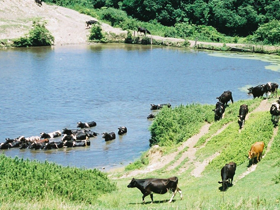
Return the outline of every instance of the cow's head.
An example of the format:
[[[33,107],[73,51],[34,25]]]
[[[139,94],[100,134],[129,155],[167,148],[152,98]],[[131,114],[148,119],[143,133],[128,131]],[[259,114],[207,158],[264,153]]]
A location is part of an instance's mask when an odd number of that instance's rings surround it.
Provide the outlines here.
[[[251,151],[249,151],[248,154],[248,159],[250,160],[254,158],[255,156],[255,152]]]
[[[248,91],[249,96],[251,93],[252,95],[253,88],[254,87],[251,87],[247,89]]]
[[[129,184],[127,186],[128,188],[132,188],[136,187],[137,182],[135,182],[137,181],[133,178]]]

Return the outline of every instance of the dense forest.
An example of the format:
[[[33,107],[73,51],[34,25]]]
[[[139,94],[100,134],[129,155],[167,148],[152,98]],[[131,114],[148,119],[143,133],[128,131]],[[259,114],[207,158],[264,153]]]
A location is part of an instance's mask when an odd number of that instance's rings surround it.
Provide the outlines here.
[[[111,7],[125,11],[130,16],[139,20],[147,22],[152,21],[156,21],[165,26],[173,26],[177,23],[181,23],[186,22],[190,24],[212,26],[222,33],[232,36],[246,36],[252,34],[262,24],[267,23],[273,20],[280,20],[280,0],[213,0],[46,0],[55,4],[68,3],[77,3],[98,9],[98,8]]]

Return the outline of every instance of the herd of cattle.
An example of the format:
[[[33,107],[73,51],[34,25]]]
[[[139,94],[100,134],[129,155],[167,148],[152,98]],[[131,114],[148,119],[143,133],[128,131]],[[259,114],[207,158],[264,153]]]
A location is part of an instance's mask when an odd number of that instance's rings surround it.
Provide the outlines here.
[[[165,194],[168,190],[172,192],[172,196],[169,202],[173,202],[172,201],[177,192],[179,192],[182,200],[182,192],[178,186],[178,177],[172,177],[167,179],[154,178],[138,179],[133,178],[127,187],[132,188],[136,187],[143,193],[142,202],[145,202],[144,198],[150,194],[151,202],[153,202],[153,193],[161,194]],[[221,177],[222,181],[217,182],[222,185],[221,190],[224,191],[226,190],[228,186],[232,186],[233,179],[235,174],[236,168],[237,167],[235,162],[229,162],[222,167],[221,172]],[[248,88],[248,94],[253,96],[254,98],[258,97],[262,97],[265,93],[267,98],[272,94],[276,94],[276,98],[277,96],[278,84],[274,83],[269,83]],[[228,105],[226,104],[230,101],[233,103],[232,91],[224,91],[218,98],[217,96],[218,101],[214,110],[215,114],[214,118],[216,121],[222,119],[225,109]],[[251,147],[248,153],[248,158],[252,164],[261,160],[264,147],[264,142],[255,142]],[[280,113],[280,97],[276,102],[271,105],[270,111],[274,125],[277,125],[279,119]],[[248,104],[242,104],[239,109],[238,122],[240,129],[244,126],[245,118],[248,113]],[[158,104],[160,105],[151,104],[151,110],[156,110],[160,109],[164,106],[171,107],[171,104]],[[156,115],[151,114],[146,118],[154,118]]]
[[[90,122],[77,122],[77,129],[69,129],[65,128],[61,131],[59,130],[49,133],[40,133],[40,136],[34,136],[28,137],[20,136],[16,138],[12,139],[10,138],[6,138],[4,143],[0,143],[0,149],[8,149],[12,148],[27,149],[25,148],[34,149],[41,149],[43,150],[56,149],[64,147],[74,147],[89,146],[90,144],[89,139],[98,135],[98,133],[90,130],[90,128],[96,126],[96,122],[92,121]],[[107,142],[116,138],[115,132],[109,132],[111,133],[103,132],[102,136]],[[127,133],[127,128],[124,126],[118,128],[118,134],[121,135]],[[58,137],[61,137],[61,139],[57,140]]]

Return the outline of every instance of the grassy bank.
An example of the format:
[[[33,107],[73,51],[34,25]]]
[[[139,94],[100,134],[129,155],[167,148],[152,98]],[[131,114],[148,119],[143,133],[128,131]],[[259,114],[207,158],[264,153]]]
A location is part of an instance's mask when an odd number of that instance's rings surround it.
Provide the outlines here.
[[[159,147],[167,154],[174,151],[191,136],[199,132],[202,125],[210,122],[210,129],[199,140],[195,146],[196,150],[195,156],[196,164],[186,159],[177,167],[168,171],[168,166],[173,165],[172,161],[166,166],[156,170],[142,174],[121,178],[127,171],[110,172],[108,176],[96,170],[85,170],[59,166],[49,163],[41,163],[30,161],[24,161],[18,158],[12,159],[0,155],[0,162],[1,170],[0,174],[1,186],[0,205],[1,209],[278,209],[280,200],[279,188],[280,178],[280,132],[276,132],[270,119],[269,110],[254,112],[263,99],[237,101],[227,107],[224,118],[214,123],[213,105],[189,105],[170,108],[165,108],[159,112],[152,125],[151,129],[155,136],[159,136],[158,141],[164,143]],[[155,203],[151,204],[149,196],[146,197],[146,204],[142,204],[142,193],[137,189],[128,189],[127,185],[133,177],[137,178],[158,177],[163,177],[179,176],[179,186],[183,192],[183,201],[177,195],[171,204],[167,203],[171,196],[170,192],[163,195],[154,194]],[[225,192],[220,191],[220,171],[222,166],[229,161],[234,161],[238,164],[233,183]],[[264,141],[266,155],[257,165],[253,171],[246,156],[251,144],[257,141]],[[249,115],[244,127],[240,132],[237,121],[238,109],[243,102],[249,105]],[[199,176],[195,176],[191,173],[199,164],[208,159],[216,153],[220,153],[206,167]],[[186,147],[173,158],[175,162],[190,148]],[[181,171],[182,165],[188,165],[185,170]],[[277,99],[269,99],[270,104]],[[267,146],[272,143],[269,152]],[[141,165],[143,170],[146,165]],[[165,128],[166,132],[162,132]],[[174,142],[170,142],[171,138]]]

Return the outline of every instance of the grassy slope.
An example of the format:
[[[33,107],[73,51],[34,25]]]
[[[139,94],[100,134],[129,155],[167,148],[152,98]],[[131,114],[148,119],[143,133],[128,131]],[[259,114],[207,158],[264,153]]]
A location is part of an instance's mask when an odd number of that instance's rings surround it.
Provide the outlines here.
[[[219,150],[222,153],[212,161],[206,168],[201,177],[196,178],[190,175],[193,167],[181,174],[177,174],[177,171],[164,172],[159,170],[148,174],[136,176],[137,178],[150,177],[167,177],[177,175],[179,178],[179,186],[183,192],[183,200],[179,200],[179,195],[176,195],[174,203],[166,203],[171,196],[171,194],[160,195],[154,194],[155,203],[150,204],[150,198],[146,197],[146,204],[141,204],[141,192],[137,189],[130,189],[126,187],[132,178],[118,179],[116,182],[119,190],[107,195],[100,197],[99,209],[279,209],[280,196],[279,191],[280,185],[275,183],[275,177],[279,176],[280,170],[280,159],[279,150],[280,136],[279,132],[275,137],[271,150],[267,155],[257,166],[256,170],[241,179],[239,176],[247,171],[249,162],[245,156],[247,154],[252,142],[263,140],[266,146],[271,139],[274,129],[270,119],[270,115],[268,111],[263,112],[252,113],[247,121],[243,130],[239,134],[237,121],[236,117],[229,126],[222,132],[209,141],[206,146],[198,151],[197,156],[202,160]],[[219,190],[221,185],[217,183],[220,179],[220,170],[223,165],[233,158],[238,164],[234,182],[232,186],[225,193]],[[250,103],[254,100],[247,101],[251,104],[251,112],[256,108],[260,101],[257,98],[256,103]],[[221,124],[220,128],[225,122],[217,122],[212,125]],[[229,148],[235,153],[230,156]],[[237,102],[234,109],[237,107],[241,104]]]

